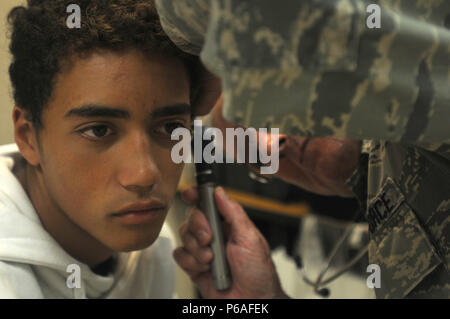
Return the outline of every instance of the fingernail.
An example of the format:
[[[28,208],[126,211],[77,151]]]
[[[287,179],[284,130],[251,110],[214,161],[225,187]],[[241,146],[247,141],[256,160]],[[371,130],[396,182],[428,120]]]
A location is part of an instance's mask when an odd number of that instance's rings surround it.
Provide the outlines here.
[[[219,196],[220,196],[225,199],[229,199],[228,198],[225,191],[222,187],[219,186],[218,188],[218,192]]]

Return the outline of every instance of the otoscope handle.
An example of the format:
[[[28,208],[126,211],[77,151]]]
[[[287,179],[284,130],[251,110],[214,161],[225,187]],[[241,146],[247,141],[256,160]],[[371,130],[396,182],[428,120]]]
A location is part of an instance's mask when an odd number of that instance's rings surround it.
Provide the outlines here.
[[[230,274],[226,258],[226,254],[220,218],[218,210],[215,201],[214,193],[215,187],[214,183],[207,183],[198,185],[198,189],[200,200],[199,207],[205,214],[209,222],[213,234],[210,246],[214,255],[212,263],[212,267],[214,283],[217,290],[224,290],[230,287],[231,283]]]

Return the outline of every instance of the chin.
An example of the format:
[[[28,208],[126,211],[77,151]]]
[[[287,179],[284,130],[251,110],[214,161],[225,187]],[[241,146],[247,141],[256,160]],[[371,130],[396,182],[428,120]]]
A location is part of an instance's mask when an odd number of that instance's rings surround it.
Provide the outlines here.
[[[116,240],[108,245],[111,249],[117,252],[130,252],[140,250],[147,248],[153,244],[156,240],[158,238],[159,232],[155,234],[150,234],[146,233],[143,237],[138,234],[134,236],[129,236],[125,235],[115,237]]]

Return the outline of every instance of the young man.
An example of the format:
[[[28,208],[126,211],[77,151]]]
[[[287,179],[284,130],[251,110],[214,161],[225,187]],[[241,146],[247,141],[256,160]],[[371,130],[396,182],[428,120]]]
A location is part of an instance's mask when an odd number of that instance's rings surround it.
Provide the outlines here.
[[[119,0],[114,2],[98,0],[79,0],[81,28],[67,27],[67,8],[73,1],[48,1],[28,0],[28,7],[14,7],[8,18],[12,28],[11,51],[13,57],[10,72],[16,106],[13,111],[14,130],[16,145],[3,146],[0,150],[0,298],[171,298],[174,290],[174,266],[170,241],[166,236],[159,236],[183,168],[183,164],[174,164],[170,156],[173,143],[170,137],[172,130],[178,127],[190,127],[190,106],[194,90],[193,70],[197,60],[173,47],[161,28],[151,0]]]

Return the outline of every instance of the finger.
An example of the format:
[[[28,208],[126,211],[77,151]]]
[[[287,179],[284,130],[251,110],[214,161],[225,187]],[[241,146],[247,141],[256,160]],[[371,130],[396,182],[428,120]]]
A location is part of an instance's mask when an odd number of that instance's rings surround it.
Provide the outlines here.
[[[196,239],[191,233],[187,232],[185,232],[182,236],[182,241],[185,249],[189,253],[196,258],[199,263],[207,264],[211,262],[213,258],[213,254],[211,249],[208,247],[201,247]]]
[[[217,187],[215,191],[215,195],[217,206],[220,212],[223,216],[226,222],[236,227],[243,226],[239,228],[248,226],[250,221],[246,213],[239,204],[229,199],[222,187]]]
[[[180,235],[183,245],[191,254],[193,254],[198,250],[201,248],[197,241],[193,235],[187,231],[186,231],[181,234]]]
[[[219,211],[225,219],[226,225],[227,240],[229,240],[241,246],[250,247],[260,241],[262,237],[262,235],[253,223],[248,217],[246,213],[238,203],[229,199],[226,195],[222,187],[218,187],[216,190],[216,200]]]
[[[183,192],[182,194],[182,198],[186,203],[191,204],[195,204],[198,202],[199,198],[199,196],[198,191],[196,187],[191,187]]]
[[[199,263],[203,263],[206,264],[211,262],[213,258],[212,250],[208,247],[200,247],[197,240],[192,234],[188,232],[187,222],[183,222],[179,228],[179,234],[185,249],[195,257]]]
[[[195,237],[199,244],[199,245],[203,247],[209,245],[212,239],[212,232],[209,224],[205,214],[196,208],[194,208],[188,213],[187,226],[187,231],[191,233]]]
[[[209,229],[209,225],[204,214],[194,207],[189,211],[187,220],[180,225],[179,230],[179,234],[185,248],[189,252],[201,263],[207,263],[211,262],[213,258],[213,254],[209,246],[212,239],[212,235]]]
[[[209,225],[205,219],[202,213],[195,208],[192,208],[188,213],[187,220],[182,223],[179,228],[179,234],[184,244],[187,244],[189,248],[195,245],[191,242],[194,241],[196,246],[202,247],[206,246],[211,242],[212,236],[207,233],[209,229]]]
[[[197,259],[193,256],[183,247],[178,247],[173,251],[173,256],[178,265],[192,276],[196,276],[199,273],[206,272],[210,270],[210,264],[199,263]]]
[[[207,247],[203,248],[200,248],[200,250],[198,252],[196,257],[199,262],[205,264],[209,264],[212,262],[214,255],[211,248]]]

